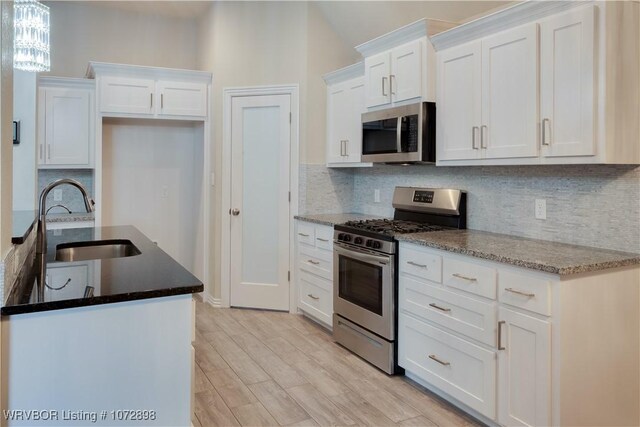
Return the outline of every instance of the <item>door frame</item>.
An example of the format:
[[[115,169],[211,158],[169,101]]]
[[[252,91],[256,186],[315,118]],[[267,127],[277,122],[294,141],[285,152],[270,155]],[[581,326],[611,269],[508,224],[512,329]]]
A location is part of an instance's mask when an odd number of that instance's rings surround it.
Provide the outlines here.
[[[284,85],[240,87],[223,88],[223,118],[222,163],[221,177],[222,183],[222,198],[219,213],[221,217],[221,244],[220,248],[221,256],[220,270],[221,298],[220,305],[225,308],[230,306],[230,299],[231,285],[230,281],[231,273],[230,247],[231,243],[231,219],[229,213],[231,206],[231,123],[232,100],[236,97],[262,96],[269,95],[289,95],[291,102],[290,176],[290,187],[291,195],[289,215],[289,279],[289,312],[296,313],[296,291],[291,272],[295,262],[294,239],[294,216],[298,214],[299,144],[299,84],[294,84]]]

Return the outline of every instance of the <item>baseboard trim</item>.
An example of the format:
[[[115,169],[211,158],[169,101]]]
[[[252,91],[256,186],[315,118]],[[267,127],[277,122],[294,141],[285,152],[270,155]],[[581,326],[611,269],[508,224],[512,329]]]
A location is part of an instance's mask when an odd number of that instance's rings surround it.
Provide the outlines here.
[[[222,307],[222,303],[220,298],[215,298],[209,294],[204,295],[204,301],[210,305],[215,308],[220,308]]]

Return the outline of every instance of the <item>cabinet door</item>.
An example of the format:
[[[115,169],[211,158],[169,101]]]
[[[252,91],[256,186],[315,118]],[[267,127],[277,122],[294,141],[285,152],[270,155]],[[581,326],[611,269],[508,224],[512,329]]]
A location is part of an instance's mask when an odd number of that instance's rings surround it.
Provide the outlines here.
[[[594,5],[557,15],[541,23],[541,44],[540,48],[541,74],[541,98],[542,154],[547,157],[595,155],[594,126],[594,95],[595,83],[594,56],[594,30],[595,18]]]
[[[537,24],[529,24],[494,35],[482,40],[482,125],[481,132],[485,158],[503,158],[534,157],[538,156],[538,73],[538,28]]]
[[[390,90],[393,102],[397,102],[422,97],[422,43],[420,39],[415,41],[393,49],[391,53],[391,63]]]
[[[364,78],[357,78],[347,82],[346,93],[347,91],[348,120],[345,126],[346,145],[345,146],[346,161],[352,163],[358,163],[361,161],[362,139],[362,114],[365,110],[364,103]]]
[[[346,136],[345,128],[349,115],[347,86],[343,83],[328,86],[327,95],[327,163],[341,163],[346,161],[345,152],[345,144]]]
[[[391,102],[389,77],[391,73],[390,61],[391,57],[390,52],[385,52],[380,54],[375,55],[365,58],[365,103],[366,107],[373,107],[390,103]]]
[[[90,104],[90,91],[79,89],[55,88],[46,88],[45,95],[45,164],[52,165],[88,165],[89,161],[91,109]]]
[[[436,154],[438,160],[455,160],[478,159],[480,155],[481,95],[481,42],[477,41],[446,50],[438,54],[438,87],[436,125],[437,136],[436,140],[437,146]]]
[[[72,299],[83,298],[86,288],[93,285],[89,280],[89,268],[87,264],[73,264],[75,265],[56,267],[48,267],[46,273],[46,281],[48,286],[45,289],[45,294],[50,300]],[[99,295],[95,290],[94,295]]]
[[[154,103],[159,101],[154,99],[154,81],[150,79],[140,79],[116,77],[104,77],[100,79],[100,111],[103,113],[132,114],[144,116],[152,116],[154,112]]]
[[[541,320],[503,308],[499,308],[499,334],[502,347],[498,352],[498,420],[501,425],[516,426],[550,426],[551,395],[550,384],[551,353],[551,326],[549,322]]]
[[[156,111],[159,116],[183,116],[204,117],[207,113],[207,84],[169,81],[158,81],[156,84],[156,91],[159,101],[156,105]]]

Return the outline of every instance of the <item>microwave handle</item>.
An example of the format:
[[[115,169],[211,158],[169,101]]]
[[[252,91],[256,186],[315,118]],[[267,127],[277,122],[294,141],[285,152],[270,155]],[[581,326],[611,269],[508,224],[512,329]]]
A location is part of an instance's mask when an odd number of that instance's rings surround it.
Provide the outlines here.
[[[402,117],[398,117],[397,120],[396,130],[397,136],[396,134],[397,142],[396,140],[397,148],[397,153],[402,153],[401,137],[402,131],[401,127],[402,125]]]

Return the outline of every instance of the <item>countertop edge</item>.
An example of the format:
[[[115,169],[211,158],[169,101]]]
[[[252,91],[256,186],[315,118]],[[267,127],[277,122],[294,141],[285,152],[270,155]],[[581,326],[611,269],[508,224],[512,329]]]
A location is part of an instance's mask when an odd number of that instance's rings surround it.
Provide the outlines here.
[[[9,306],[5,306],[0,309],[0,315],[5,316],[50,311],[55,311],[64,309],[84,307],[140,300],[199,293],[204,291],[204,286],[202,283],[198,285],[191,285],[159,290],[153,290],[87,298],[81,298],[68,300],[54,301],[45,303],[27,304]]]

